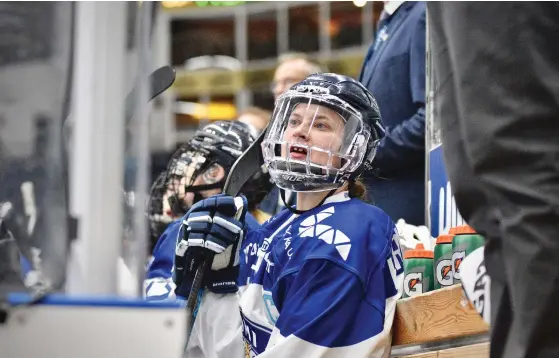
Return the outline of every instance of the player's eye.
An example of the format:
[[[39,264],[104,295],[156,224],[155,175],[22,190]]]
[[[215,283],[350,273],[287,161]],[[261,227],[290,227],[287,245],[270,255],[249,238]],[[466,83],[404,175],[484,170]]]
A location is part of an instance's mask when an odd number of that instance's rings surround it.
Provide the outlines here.
[[[319,130],[324,131],[330,130],[331,128],[329,124],[325,122],[321,121],[318,121],[314,123],[314,127]]]
[[[290,127],[296,127],[300,125],[301,121],[299,118],[293,117],[291,118],[290,118],[288,122]]]

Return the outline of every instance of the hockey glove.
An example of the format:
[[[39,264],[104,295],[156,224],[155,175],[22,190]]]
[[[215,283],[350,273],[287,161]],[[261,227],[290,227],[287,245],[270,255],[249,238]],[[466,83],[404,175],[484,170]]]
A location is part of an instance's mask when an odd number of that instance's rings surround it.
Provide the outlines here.
[[[244,234],[244,223],[247,210],[247,199],[243,196],[234,198],[224,194],[220,194],[195,203],[183,218],[181,232],[178,238],[175,254],[175,264],[173,278],[176,285],[175,294],[181,297],[188,297],[194,278],[196,270],[203,260],[213,259],[210,271],[205,272],[203,286],[216,293],[232,293],[237,291],[236,281],[238,274],[239,253],[240,243]]]

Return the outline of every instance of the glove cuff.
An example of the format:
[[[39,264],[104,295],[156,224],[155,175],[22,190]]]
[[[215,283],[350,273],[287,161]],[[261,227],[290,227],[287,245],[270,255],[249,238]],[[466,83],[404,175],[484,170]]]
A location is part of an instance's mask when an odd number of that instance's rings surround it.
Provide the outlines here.
[[[221,294],[234,293],[238,291],[237,282],[237,278],[239,274],[239,269],[238,265],[233,267],[229,267],[219,270],[211,270],[205,278],[204,286],[212,292],[214,293]]]

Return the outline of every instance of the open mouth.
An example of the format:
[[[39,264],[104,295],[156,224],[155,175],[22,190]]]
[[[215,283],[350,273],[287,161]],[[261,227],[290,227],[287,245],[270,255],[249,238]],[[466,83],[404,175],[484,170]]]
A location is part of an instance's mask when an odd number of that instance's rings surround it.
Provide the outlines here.
[[[294,145],[293,144],[290,148],[290,157],[294,159],[305,159],[307,155],[307,150],[306,148]]]

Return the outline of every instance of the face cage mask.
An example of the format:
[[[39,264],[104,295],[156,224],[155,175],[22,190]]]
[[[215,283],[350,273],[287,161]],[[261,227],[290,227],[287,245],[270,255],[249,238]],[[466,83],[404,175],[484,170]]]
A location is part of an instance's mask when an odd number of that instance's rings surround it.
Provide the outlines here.
[[[306,94],[295,91],[288,91],[277,100],[270,126],[262,145],[265,162],[272,178],[278,187],[297,192],[317,192],[335,190],[345,183],[348,179],[355,177],[361,167],[367,151],[370,134],[368,126],[364,125],[361,113],[334,95],[324,95]]]
[[[197,149],[187,151],[181,155],[174,168],[170,168],[169,173],[170,177],[169,186],[171,195],[169,195],[168,202],[174,215],[179,217],[184,215],[191,208],[185,201],[187,193],[194,193],[192,204],[204,199],[201,192],[209,190],[222,188],[225,182],[225,178],[216,181],[212,174],[220,164],[216,161],[211,161],[207,160],[208,152],[202,149]],[[199,176],[202,176],[203,184],[193,185]]]
[[[168,224],[176,219],[169,210],[165,202],[167,198],[168,190],[167,173],[165,172],[157,177],[150,190],[149,200],[147,206],[147,216],[149,224],[150,242],[150,250],[152,251],[159,238],[166,228]]]

